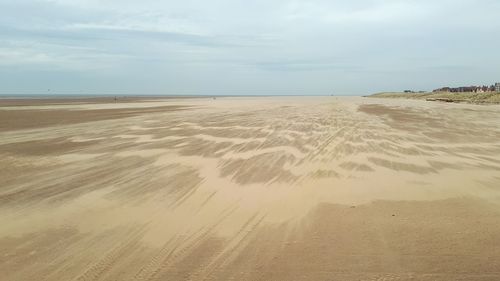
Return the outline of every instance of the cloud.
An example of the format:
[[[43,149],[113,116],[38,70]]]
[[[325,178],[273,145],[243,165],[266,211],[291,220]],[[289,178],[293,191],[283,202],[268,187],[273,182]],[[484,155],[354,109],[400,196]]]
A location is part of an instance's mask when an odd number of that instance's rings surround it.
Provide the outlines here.
[[[39,43],[35,41],[12,41],[8,42],[2,42],[3,47],[0,47],[0,66],[12,68],[17,68],[28,67],[32,69],[45,70],[87,71],[91,71],[108,69],[112,66],[117,64],[122,60],[131,58],[123,55],[114,54],[93,48],[68,45],[48,44]],[[100,63],[95,63],[97,61]]]
[[[496,34],[500,27],[496,14],[500,7],[500,2],[493,0],[405,0],[314,0],[239,1],[231,0],[199,1],[111,0],[24,0],[12,1],[0,0],[0,69],[5,80],[19,79],[21,73],[27,73],[23,79],[37,81],[33,87],[44,87],[44,81],[58,81],[40,73],[49,70],[65,71],[76,74],[67,76],[68,85],[82,86],[100,84],[105,76],[107,83],[124,90],[146,88],[159,93],[246,92],[273,92],[303,94],[323,92],[330,93],[332,88],[349,94],[383,90],[411,81],[408,77],[419,77],[411,85],[428,90],[461,77],[470,77],[464,84],[486,83],[500,75],[500,69],[491,67],[500,63],[496,48],[500,42]],[[16,76],[9,77],[11,68],[17,70]],[[84,76],[95,78],[79,79]]]
[[[393,23],[409,21],[419,19],[424,19],[432,13],[432,9],[427,5],[423,5],[419,2],[407,1],[358,1],[354,4],[346,5],[347,2],[332,1],[328,4],[324,2],[302,1],[294,1],[290,4],[288,18],[292,20],[315,20],[329,24],[354,24],[377,23]]]

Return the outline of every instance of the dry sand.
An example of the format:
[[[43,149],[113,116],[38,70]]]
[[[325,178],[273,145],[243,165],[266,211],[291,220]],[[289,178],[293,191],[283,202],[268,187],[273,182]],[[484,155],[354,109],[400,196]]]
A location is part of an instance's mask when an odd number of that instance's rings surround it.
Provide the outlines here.
[[[316,97],[312,98],[245,98],[137,100],[124,103],[82,102],[0,103],[0,280],[500,280],[500,106],[456,105],[403,100]]]

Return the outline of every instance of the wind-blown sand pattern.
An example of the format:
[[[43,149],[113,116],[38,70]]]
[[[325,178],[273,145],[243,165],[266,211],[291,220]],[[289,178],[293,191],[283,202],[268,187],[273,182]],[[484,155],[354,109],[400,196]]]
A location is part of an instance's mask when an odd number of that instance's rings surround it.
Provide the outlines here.
[[[244,98],[141,100],[125,103],[76,103],[0,106],[0,272],[2,280],[500,280],[500,107],[430,103],[416,101],[317,97],[313,98]]]

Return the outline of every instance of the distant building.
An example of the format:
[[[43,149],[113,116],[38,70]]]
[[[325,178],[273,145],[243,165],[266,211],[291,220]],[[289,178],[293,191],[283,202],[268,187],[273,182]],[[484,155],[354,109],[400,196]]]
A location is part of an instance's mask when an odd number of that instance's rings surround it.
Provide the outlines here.
[[[433,92],[441,92],[462,93],[483,93],[487,92],[500,91],[500,83],[496,83],[495,85],[489,86],[466,86],[453,88],[451,87],[445,87],[433,90]]]
[[[433,92],[451,92],[451,88],[449,87],[444,87],[442,88],[441,88],[433,90]]]
[[[420,91],[408,90],[404,90],[404,93],[426,93],[426,91]]]

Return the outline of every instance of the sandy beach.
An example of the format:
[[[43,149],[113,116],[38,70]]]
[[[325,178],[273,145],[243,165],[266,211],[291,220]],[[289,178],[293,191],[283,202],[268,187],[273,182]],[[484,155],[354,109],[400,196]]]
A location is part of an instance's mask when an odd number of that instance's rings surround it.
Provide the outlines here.
[[[351,97],[226,97],[180,99],[140,98],[116,102],[103,99],[87,100],[0,100],[0,280],[18,280],[500,280],[500,105],[447,104],[421,101]]]

